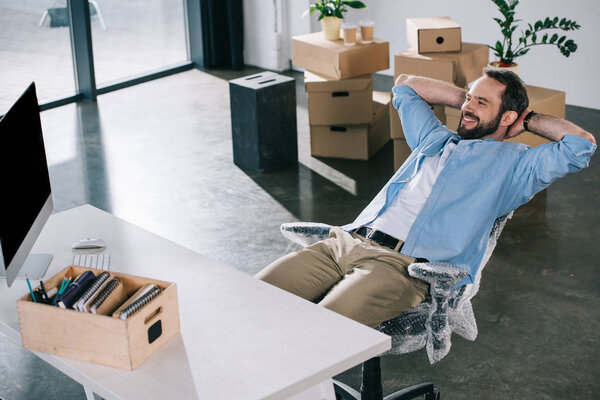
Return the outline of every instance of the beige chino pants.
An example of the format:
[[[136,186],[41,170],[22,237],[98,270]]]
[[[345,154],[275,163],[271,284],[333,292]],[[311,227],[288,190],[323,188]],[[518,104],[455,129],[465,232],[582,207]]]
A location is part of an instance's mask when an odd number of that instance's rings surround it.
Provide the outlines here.
[[[412,309],[423,301],[429,292],[427,283],[409,276],[407,266],[414,262],[414,258],[399,253],[355,234],[351,234],[339,228],[332,228],[329,238],[278,259],[256,275],[257,278],[329,309],[373,328],[384,322]]]

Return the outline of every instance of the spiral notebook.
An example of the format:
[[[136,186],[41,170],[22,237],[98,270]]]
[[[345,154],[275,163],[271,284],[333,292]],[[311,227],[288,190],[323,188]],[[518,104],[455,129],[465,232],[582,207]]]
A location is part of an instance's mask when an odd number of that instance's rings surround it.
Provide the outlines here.
[[[112,316],[124,320],[128,318],[161,293],[161,289],[155,284],[148,284],[143,286],[132,296],[116,310],[114,311]]]
[[[79,311],[84,312],[89,312],[89,304],[100,290],[106,285],[111,277],[109,273],[105,271],[96,277],[88,287],[81,297],[77,300],[73,306],[73,308]]]
[[[109,315],[113,313],[127,298],[127,294],[122,281],[117,277],[113,277],[98,293],[89,304],[89,309],[92,314]]]

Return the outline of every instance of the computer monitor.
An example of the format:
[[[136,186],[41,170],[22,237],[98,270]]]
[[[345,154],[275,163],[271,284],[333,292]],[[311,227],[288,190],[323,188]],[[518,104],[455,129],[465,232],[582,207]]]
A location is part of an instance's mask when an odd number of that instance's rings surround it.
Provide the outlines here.
[[[34,83],[32,83],[0,121],[0,275],[5,278],[9,287],[17,277],[28,275],[30,279],[40,279],[45,273],[53,256],[46,254],[29,254],[38,236],[53,210],[53,206],[48,169],[42,133],[39,107]]]

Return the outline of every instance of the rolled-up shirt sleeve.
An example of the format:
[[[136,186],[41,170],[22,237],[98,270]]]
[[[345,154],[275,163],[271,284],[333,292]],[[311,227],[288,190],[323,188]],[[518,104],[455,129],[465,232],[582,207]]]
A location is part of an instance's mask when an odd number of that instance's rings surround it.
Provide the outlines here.
[[[393,104],[399,114],[402,124],[404,133],[407,143],[413,151],[428,134],[436,130],[442,124],[434,115],[432,107],[419,96],[410,86],[401,85],[393,87]]]
[[[596,149],[596,145],[584,138],[578,136],[567,134],[560,141],[544,144],[524,151],[517,162],[512,184],[518,188],[513,192],[513,198],[509,201],[511,209],[516,208],[530,200],[534,195],[548,186],[557,179],[569,173],[576,172],[589,166],[589,162]]]

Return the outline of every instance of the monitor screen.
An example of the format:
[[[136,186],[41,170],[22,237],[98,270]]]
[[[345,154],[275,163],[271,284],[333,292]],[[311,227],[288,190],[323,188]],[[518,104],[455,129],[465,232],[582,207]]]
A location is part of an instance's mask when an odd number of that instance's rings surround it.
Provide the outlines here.
[[[0,121],[0,255],[3,259],[2,267],[7,270],[14,261],[21,263],[25,260],[14,259],[17,253],[29,253],[30,248],[22,249],[22,245],[51,194],[51,189],[41,126],[39,107],[36,95],[35,85],[33,82]],[[37,232],[33,241],[37,238]],[[21,265],[15,267],[20,269]]]

